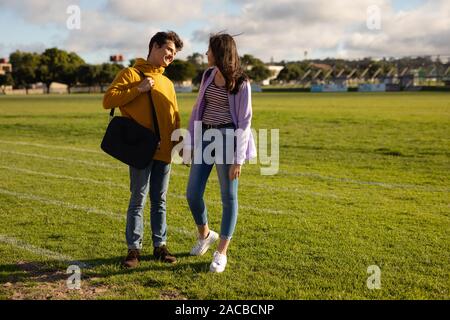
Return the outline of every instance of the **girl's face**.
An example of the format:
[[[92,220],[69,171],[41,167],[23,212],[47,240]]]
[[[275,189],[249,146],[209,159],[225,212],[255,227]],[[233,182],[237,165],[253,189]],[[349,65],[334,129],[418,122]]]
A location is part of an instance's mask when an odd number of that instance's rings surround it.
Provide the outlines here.
[[[208,51],[206,53],[208,60],[208,67],[216,66],[215,65],[215,61],[211,48],[208,48]]]

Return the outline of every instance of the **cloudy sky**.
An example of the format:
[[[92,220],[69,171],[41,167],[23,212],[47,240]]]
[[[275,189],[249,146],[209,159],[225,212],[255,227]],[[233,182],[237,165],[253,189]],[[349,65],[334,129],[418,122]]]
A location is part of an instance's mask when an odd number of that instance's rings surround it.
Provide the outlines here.
[[[450,0],[248,0],[170,0],[0,0],[0,57],[6,57],[15,49],[40,52],[49,47],[56,47],[77,52],[89,63],[106,62],[111,54],[122,53],[126,59],[146,56],[148,43],[151,35],[160,30],[174,30],[183,38],[185,46],[179,57],[184,58],[194,52],[205,53],[209,34],[224,30],[232,34],[242,34],[236,37],[240,54],[252,54],[267,62],[271,60],[302,60],[306,50],[309,58],[339,57],[350,58],[416,55],[432,54],[450,57]],[[80,8],[80,29],[70,29],[66,26],[69,15],[66,8],[74,4]]]

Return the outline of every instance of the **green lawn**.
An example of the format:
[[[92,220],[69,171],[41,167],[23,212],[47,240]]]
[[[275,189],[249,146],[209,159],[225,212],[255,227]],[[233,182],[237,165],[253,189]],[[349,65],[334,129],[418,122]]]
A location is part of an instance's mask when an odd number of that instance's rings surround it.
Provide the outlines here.
[[[147,206],[144,251],[145,259],[138,269],[130,271],[120,268],[120,261],[126,252],[124,235],[126,209],[129,197],[127,168],[100,151],[99,145],[108,121],[108,113],[101,108],[101,95],[0,97],[0,298],[105,299],[450,299],[450,93],[357,93],[335,94],[285,93],[261,93],[253,95],[253,129],[280,128],[280,166],[277,176],[260,175],[260,165],[245,165],[240,179],[239,194],[240,211],[236,231],[229,250],[229,261],[225,274],[208,273],[212,250],[202,257],[191,257],[188,252],[195,241],[195,225],[184,197],[188,172],[186,167],[173,164],[168,199],[169,248],[180,258],[177,266],[169,266],[152,260],[149,211]],[[220,193],[214,171],[206,193],[211,227],[218,231],[221,219]],[[82,270],[82,290],[67,290],[65,283],[68,258],[88,264]],[[195,94],[179,94],[178,98],[184,127],[195,99]],[[367,267],[375,265],[381,269],[381,290],[367,288]]]

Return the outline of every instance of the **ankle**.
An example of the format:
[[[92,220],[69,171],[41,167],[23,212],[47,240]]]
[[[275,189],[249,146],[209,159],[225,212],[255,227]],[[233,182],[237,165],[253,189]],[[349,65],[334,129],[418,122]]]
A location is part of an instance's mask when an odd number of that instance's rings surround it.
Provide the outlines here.
[[[227,250],[219,250],[218,248],[217,252],[218,252],[222,255],[226,256],[227,254]]]
[[[210,230],[205,231],[207,232],[200,232],[199,234],[199,238],[202,240],[204,240],[208,238],[210,234]]]

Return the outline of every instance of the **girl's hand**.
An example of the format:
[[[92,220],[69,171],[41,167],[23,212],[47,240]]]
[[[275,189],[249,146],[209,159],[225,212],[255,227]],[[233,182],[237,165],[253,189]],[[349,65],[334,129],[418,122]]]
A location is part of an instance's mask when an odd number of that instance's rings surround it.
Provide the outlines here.
[[[229,176],[230,180],[233,180],[239,178],[241,173],[241,165],[237,164],[232,164],[229,171]]]
[[[182,159],[182,164],[188,167],[190,167],[193,160],[193,150],[189,152],[189,150],[185,155],[184,152],[184,148],[183,148],[179,150],[179,155]]]

